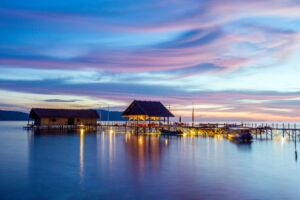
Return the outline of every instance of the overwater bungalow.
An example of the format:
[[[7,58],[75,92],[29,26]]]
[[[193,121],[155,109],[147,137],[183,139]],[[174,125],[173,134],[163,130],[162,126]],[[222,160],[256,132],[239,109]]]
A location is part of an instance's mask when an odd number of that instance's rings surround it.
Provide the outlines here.
[[[147,122],[156,121],[162,121],[169,120],[170,117],[174,117],[174,116],[161,102],[157,101],[144,101],[134,100],[122,114],[122,116],[128,118],[128,120],[133,121],[143,121]]]
[[[32,108],[30,112],[29,119],[30,120],[28,121],[33,120],[33,125],[38,126],[74,126],[83,125],[96,126],[97,124],[97,120],[99,116],[96,110],[87,109],[83,110],[83,109],[79,110],[75,109],[52,109],[36,108]]]

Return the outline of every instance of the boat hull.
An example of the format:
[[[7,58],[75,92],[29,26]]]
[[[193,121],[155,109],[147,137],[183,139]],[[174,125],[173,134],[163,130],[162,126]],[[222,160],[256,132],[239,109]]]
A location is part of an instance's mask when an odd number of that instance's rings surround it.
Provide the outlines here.
[[[229,135],[229,139],[240,143],[247,143],[252,142],[253,137],[252,137],[251,133],[247,132],[246,133],[242,133],[238,134]]]
[[[173,131],[162,129],[160,130],[161,134],[161,135],[168,136],[179,136],[183,135],[183,132],[179,130],[177,131]]]

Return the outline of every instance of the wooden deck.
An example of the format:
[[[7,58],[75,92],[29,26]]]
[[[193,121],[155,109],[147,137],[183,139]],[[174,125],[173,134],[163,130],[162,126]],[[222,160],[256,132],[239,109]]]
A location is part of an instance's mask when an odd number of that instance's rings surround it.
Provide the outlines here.
[[[298,138],[300,139],[300,127],[295,124],[275,124],[265,123],[261,124],[249,123],[198,123],[193,125],[186,123],[174,123],[148,124],[129,122],[102,122],[95,125],[60,125],[44,126],[28,125],[23,128],[27,130],[40,131],[40,130],[47,131],[58,131],[56,132],[65,131],[79,130],[83,129],[88,131],[111,130],[115,132],[139,134],[159,134],[161,129],[165,129],[174,131],[179,130],[184,132],[184,133],[196,135],[206,135],[227,134],[229,133],[231,129],[240,130],[247,130],[251,132],[256,138],[267,139],[271,139],[275,136]]]

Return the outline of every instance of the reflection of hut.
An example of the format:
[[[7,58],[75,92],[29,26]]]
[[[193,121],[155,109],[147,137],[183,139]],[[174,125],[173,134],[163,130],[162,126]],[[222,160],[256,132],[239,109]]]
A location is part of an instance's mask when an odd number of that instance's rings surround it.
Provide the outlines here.
[[[45,125],[48,126],[55,125],[53,126],[60,125],[97,125],[97,118],[99,117],[97,111],[95,110],[87,110],[65,109],[52,109],[33,108],[30,112],[30,116],[29,114],[30,119],[34,120],[34,125],[41,126]]]
[[[146,165],[148,167],[149,167],[154,170],[159,170],[160,166],[160,163],[163,156],[163,154],[168,147],[165,142],[165,140],[160,137],[148,136],[141,136],[129,134],[125,134],[124,149],[127,157],[130,161],[129,163],[136,173],[144,173]]]
[[[147,101],[140,101],[134,100],[129,106],[122,114],[123,117],[127,117],[129,120],[142,121],[159,121],[162,119],[168,118],[169,120],[169,117],[174,117],[174,116],[161,102]]]

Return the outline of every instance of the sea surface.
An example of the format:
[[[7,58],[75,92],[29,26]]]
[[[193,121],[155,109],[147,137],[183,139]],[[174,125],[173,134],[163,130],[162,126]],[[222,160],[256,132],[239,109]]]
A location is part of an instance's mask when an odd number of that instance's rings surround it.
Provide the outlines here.
[[[82,132],[63,134],[36,134],[23,130],[24,122],[0,122],[0,199],[73,199],[140,199],[163,200],[189,199],[256,200],[300,200],[300,164],[295,157],[295,143],[287,139],[277,138],[270,140],[254,140],[252,144],[239,144],[233,143],[221,137],[173,137],[151,136],[139,136],[108,131],[100,131],[96,133]]]

